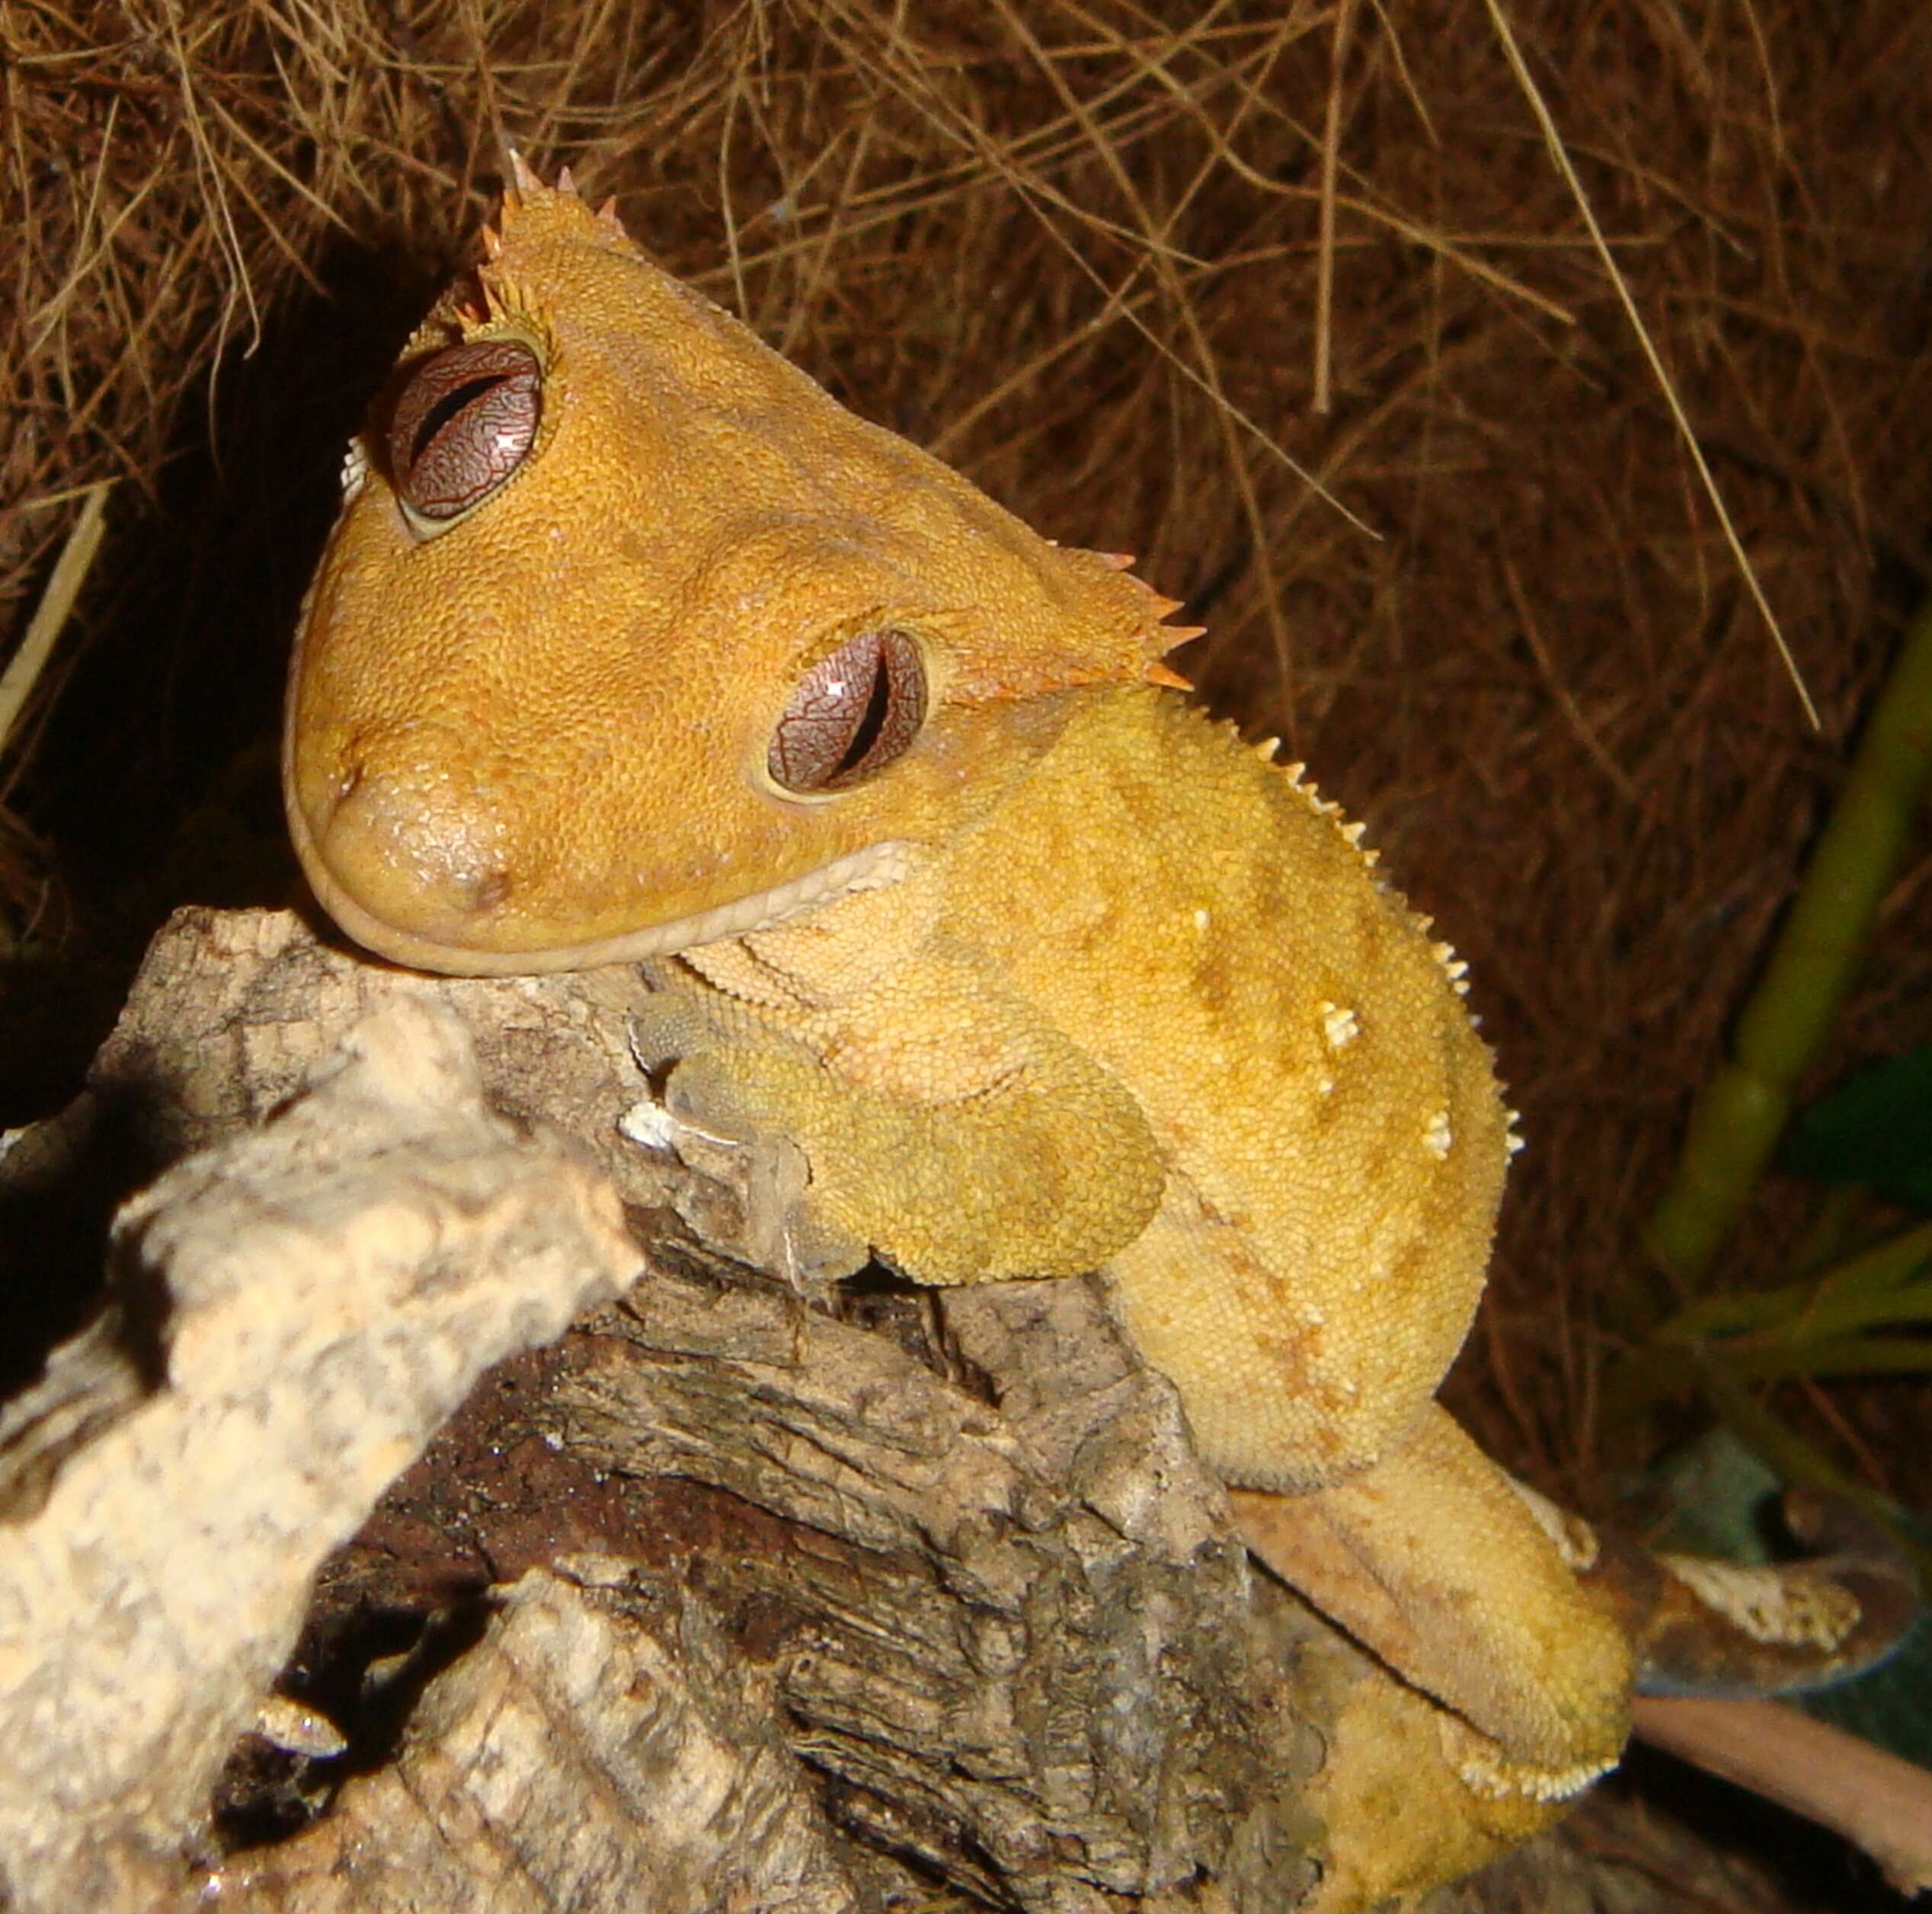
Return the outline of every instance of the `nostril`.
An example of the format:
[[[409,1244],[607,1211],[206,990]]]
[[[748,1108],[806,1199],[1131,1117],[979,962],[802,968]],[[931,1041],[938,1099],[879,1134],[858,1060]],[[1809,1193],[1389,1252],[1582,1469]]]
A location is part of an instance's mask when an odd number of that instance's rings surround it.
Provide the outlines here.
[[[305,804],[305,862],[319,896],[340,917],[345,905],[364,942],[376,941],[384,929],[445,943],[463,943],[501,915],[511,902],[519,854],[517,839],[491,785],[453,761],[457,753],[441,731],[417,725],[401,738],[344,738],[331,763],[318,751],[309,763],[312,799]]]
[[[472,881],[469,887],[469,909],[478,915],[498,911],[508,901],[513,888],[508,871],[500,867]]]

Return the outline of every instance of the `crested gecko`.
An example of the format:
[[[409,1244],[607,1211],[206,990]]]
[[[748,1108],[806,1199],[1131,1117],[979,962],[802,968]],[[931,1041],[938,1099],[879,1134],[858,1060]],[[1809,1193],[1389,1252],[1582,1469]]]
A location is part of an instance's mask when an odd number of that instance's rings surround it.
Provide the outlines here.
[[[283,772],[291,832],[315,896],[356,940],[398,963],[464,975],[641,964],[653,988],[640,1033],[679,1118],[715,1135],[788,1138],[806,1167],[782,1219],[785,1253],[836,1275],[875,1255],[921,1284],[1105,1271],[1132,1339],[1177,1387],[1202,1455],[1227,1480],[1249,1547],[1434,1704],[1443,1761],[1471,1798],[1540,1810],[1614,1764],[1626,1734],[1632,1650],[1609,1605],[1578,1579],[1588,1535],[1497,1469],[1433,1399],[1473,1317],[1513,1138],[1489,1055],[1463,1007],[1462,966],[1376,872],[1360,832],[1300,774],[1201,714],[1160,658],[1185,633],[1121,559],[1054,545],[930,456],[852,415],[735,320],[651,264],[613,216],[520,171],[478,270],[457,280],[413,337],[345,472],[344,504],[305,609],[291,676]]]

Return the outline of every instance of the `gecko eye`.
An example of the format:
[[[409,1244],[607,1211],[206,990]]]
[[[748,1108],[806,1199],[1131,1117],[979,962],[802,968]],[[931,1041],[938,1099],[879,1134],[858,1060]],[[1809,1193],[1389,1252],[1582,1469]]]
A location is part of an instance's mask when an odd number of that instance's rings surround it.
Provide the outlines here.
[[[496,491],[524,462],[535,440],[542,411],[542,368],[534,352],[513,339],[488,339],[450,347],[422,360],[412,368],[391,412],[387,440],[391,474],[406,514],[424,536],[446,528]]]
[[[811,667],[795,688],[773,732],[767,756],[767,771],[779,786],[796,793],[842,791],[866,779],[896,760],[912,743],[926,715],[926,681],[919,649],[911,636],[894,628],[860,632]]]

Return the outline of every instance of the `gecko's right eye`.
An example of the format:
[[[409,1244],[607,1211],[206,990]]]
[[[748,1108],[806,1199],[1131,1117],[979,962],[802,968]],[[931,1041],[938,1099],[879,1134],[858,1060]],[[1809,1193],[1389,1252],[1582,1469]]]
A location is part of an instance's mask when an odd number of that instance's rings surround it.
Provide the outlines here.
[[[535,441],[542,414],[542,368],[535,353],[517,341],[500,338],[475,341],[436,352],[411,367],[390,414],[387,437],[390,473],[397,495],[413,527],[424,537],[446,529],[497,491],[521,466]]]
[[[864,782],[897,759],[910,746],[925,720],[927,696],[926,675],[917,644],[906,632],[889,627],[859,632],[810,668],[795,688],[769,742],[766,770],[776,785],[799,796],[833,793]]]

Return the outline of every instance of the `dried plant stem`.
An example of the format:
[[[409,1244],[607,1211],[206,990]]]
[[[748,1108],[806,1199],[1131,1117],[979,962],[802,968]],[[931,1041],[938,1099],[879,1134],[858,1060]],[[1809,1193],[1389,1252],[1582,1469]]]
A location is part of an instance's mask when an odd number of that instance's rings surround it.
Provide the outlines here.
[[[0,751],[5,751],[94,562],[104,528],[104,506],[112,482],[101,482],[87,488],[82,511],[69,533],[21,642],[0,679]]]
[[[1340,135],[1342,75],[1355,8],[1355,0],[1340,0],[1335,14],[1323,146],[1315,318],[1314,365],[1311,408],[1316,414],[1326,414],[1331,408],[1332,306],[1335,262],[1335,189]]]
[[[1484,0],[1509,65],[1540,126],[1553,158],[1563,177],[1657,382],[1755,604],[1764,620],[1812,728],[1819,728],[1818,714],[1733,521],[1668,370],[1604,233],[1541,91],[1537,85],[1499,0]]]
[[[1796,900],[1738,1022],[1731,1056],[1709,1080],[1694,1103],[1676,1169],[1645,1232],[1646,1246],[1656,1264],[1687,1292],[1700,1291],[1783,1131],[1797,1080],[1815,1060],[1856,977],[1883,898],[1900,870],[1917,811],[1932,783],[1932,602],[1917,613],[1854,756],[1843,789],[1812,851]],[[1630,1297],[1633,1318],[1646,1307]]]

